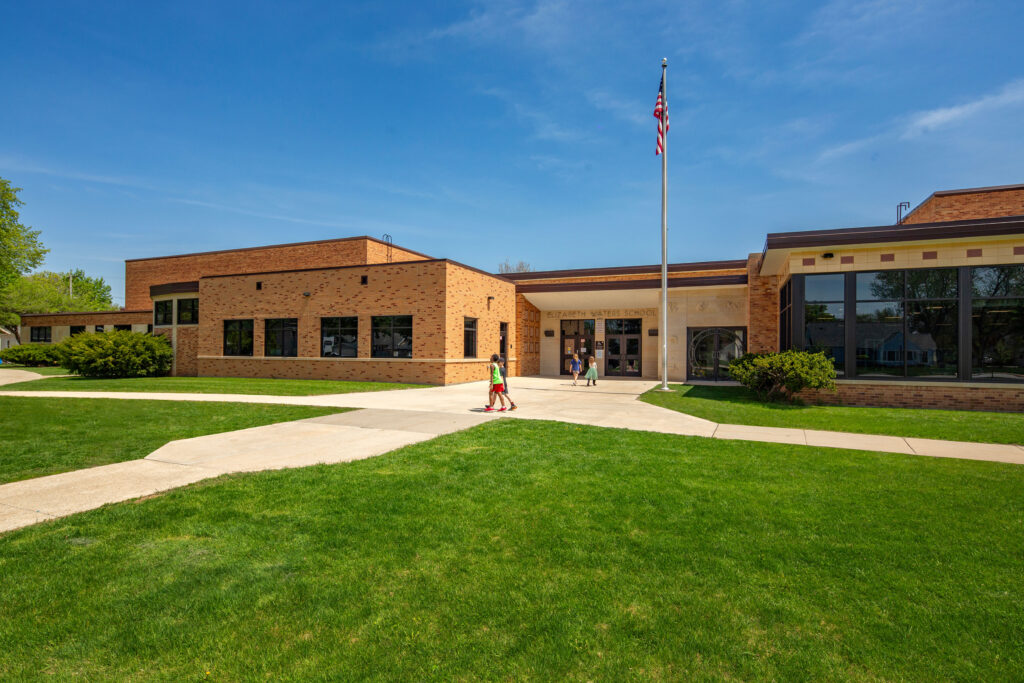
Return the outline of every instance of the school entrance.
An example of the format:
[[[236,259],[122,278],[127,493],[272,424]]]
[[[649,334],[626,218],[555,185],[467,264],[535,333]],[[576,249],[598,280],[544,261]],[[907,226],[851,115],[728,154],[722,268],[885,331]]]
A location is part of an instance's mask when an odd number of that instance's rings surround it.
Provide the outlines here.
[[[562,360],[560,368],[560,375],[571,375],[570,364],[574,354],[578,354],[584,371],[587,367],[587,358],[591,355],[595,355],[594,345],[595,335],[595,319],[584,319],[582,320],[562,320],[560,324],[561,332],[561,352]]]
[[[642,325],[642,319],[637,318],[629,319],[605,319],[605,353],[604,374],[608,376],[632,376],[639,377],[642,373],[641,365],[642,355],[641,349]]]
[[[687,342],[688,379],[719,381],[731,379],[727,372],[731,362],[745,353],[746,328],[709,327],[711,328],[687,328]]]

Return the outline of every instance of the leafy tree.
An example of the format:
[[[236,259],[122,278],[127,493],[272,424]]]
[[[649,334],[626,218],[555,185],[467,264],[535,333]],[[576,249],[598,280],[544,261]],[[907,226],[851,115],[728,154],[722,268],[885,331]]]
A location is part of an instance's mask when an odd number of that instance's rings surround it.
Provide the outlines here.
[[[39,232],[21,224],[17,207],[24,204],[16,195],[22,189],[13,187],[8,180],[0,178],[0,290],[14,282],[20,276],[41,264],[47,251],[38,240]]]
[[[80,269],[63,273],[42,271],[18,278],[11,284],[0,291],[0,325],[12,327],[20,344],[19,328],[21,315],[32,313],[42,313],[68,311],[98,311],[114,309],[110,286],[100,277],[89,277]]]
[[[507,258],[504,262],[499,264],[499,274],[526,272],[533,272],[534,270],[530,264],[521,260],[517,264],[512,264]]]

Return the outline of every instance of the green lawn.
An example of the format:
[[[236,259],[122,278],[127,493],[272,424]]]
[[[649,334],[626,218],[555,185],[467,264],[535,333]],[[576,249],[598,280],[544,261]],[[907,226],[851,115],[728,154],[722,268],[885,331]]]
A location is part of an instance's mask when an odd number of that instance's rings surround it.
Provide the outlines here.
[[[994,412],[800,405],[759,402],[752,393],[741,387],[670,385],[671,394],[653,390],[642,395],[641,399],[649,403],[720,423],[838,431],[950,440],[1016,444],[1024,444],[1024,415]]]
[[[417,388],[424,385],[378,382],[249,378],[180,377],[105,379],[94,379],[78,377],[63,377],[14,383],[3,386],[2,390],[59,391],[108,391],[241,394],[278,395],[285,396],[335,394]]]
[[[0,364],[0,370],[10,369],[13,370],[22,370],[36,373],[42,375],[65,375],[70,374],[70,371],[65,368],[57,367],[32,367],[8,364],[9,363]]]
[[[220,680],[854,680],[1023,680],[1024,665],[1024,466],[705,439],[531,421],[500,421],[354,463],[224,477],[139,502],[119,504],[0,536],[0,678]]]
[[[296,406],[208,402],[178,402],[138,400],[13,397],[0,397],[0,484],[8,482],[144,457],[168,441],[342,412],[346,409]]]

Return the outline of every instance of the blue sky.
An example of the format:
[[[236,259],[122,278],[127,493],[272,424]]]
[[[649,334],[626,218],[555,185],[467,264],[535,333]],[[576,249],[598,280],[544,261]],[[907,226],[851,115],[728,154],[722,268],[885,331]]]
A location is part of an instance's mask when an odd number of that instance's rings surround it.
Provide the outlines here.
[[[539,269],[655,263],[660,259],[660,163],[653,153],[657,125],[652,115],[662,56],[669,59],[670,260],[681,261],[739,258],[762,248],[765,232],[892,223],[898,201],[920,202],[933,190],[1024,182],[1024,60],[1020,42],[1024,3],[908,0],[805,2],[579,2],[387,3],[207,2],[4,3],[0,53],[4,67],[0,175],[23,187],[23,221],[43,230],[50,270],[77,267],[106,278],[121,301],[124,258],[389,232],[400,245],[492,270],[505,258],[527,261]]]

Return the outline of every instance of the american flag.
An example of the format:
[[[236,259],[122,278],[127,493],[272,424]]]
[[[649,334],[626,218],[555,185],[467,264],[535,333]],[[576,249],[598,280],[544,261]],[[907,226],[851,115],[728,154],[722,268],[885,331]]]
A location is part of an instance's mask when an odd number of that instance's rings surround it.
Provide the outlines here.
[[[669,122],[667,110],[667,105],[664,100],[664,74],[661,81],[653,116],[658,119],[658,132],[656,148],[656,155],[663,153],[664,136],[667,132],[669,127]],[[662,119],[663,107],[665,114],[664,120],[665,128],[664,132],[662,129]]]

